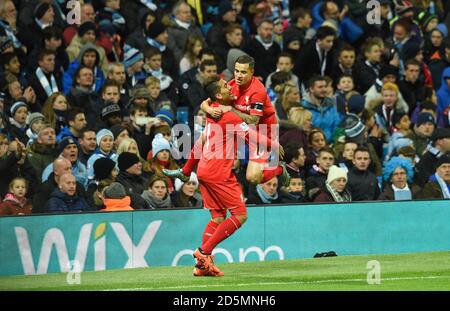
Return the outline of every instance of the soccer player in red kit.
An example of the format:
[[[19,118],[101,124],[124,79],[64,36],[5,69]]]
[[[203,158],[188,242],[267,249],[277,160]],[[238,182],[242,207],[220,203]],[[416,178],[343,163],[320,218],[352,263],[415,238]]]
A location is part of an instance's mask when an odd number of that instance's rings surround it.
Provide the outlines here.
[[[208,116],[204,133],[204,141],[201,158],[198,164],[197,174],[205,208],[209,209],[212,217],[204,230],[201,247],[195,250],[193,256],[198,260],[193,272],[195,276],[222,276],[223,274],[213,263],[212,251],[219,243],[233,234],[247,220],[247,213],[241,187],[232,170],[233,163],[235,159],[237,148],[237,136],[243,137],[249,145],[252,155],[257,143],[255,137],[276,150],[279,146],[278,143],[270,140],[254,130],[233,112],[225,112],[218,121]],[[231,105],[233,97],[230,88],[223,79],[216,78],[206,85],[205,90],[212,100],[223,105]],[[231,214],[231,217],[226,218],[228,210]]]
[[[247,55],[242,55],[236,60],[234,74],[234,79],[228,83],[235,98],[233,106],[210,107],[205,100],[202,104],[201,108],[208,114],[215,118],[219,117],[222,113],[231,111],[241,118],[246,124],[257,124],[257,130],[270,139],[276,139],[272,130],[278,123],[275,110],[264,86],[258,79],[253,76],[255,63],[253,58]],[[268,160],[268,153],[265,153],[267,156],[259,158],[252,157],[249,162],[247,168],[246,177],[249,182],[253,184],[260,184],[272,179],[273,177],[281,175],[284,185],[287,187],[289,183],[289,176],[285,167],[281,165],[273,169],[263,169]],[[163,173],[171,177],[177,177],[183,180],[188,180],[190,175],[198,161],[195,157],[195,151],[196,147],[194,147],[188,160],[182,169],[170,171],[171,170],[163,170]],[[281,155],[284,153],[281,148]]]

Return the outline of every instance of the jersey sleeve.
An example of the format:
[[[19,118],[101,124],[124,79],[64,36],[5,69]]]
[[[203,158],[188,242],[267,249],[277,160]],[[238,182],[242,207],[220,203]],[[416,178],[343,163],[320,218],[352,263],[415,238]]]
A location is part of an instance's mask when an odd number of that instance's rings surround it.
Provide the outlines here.
[[[250,115],[263,116],[263,113],[264,103],[266,100],[267,95],[265,91],[261,90],[256,90],[251,96],[249,101],[250,105]]]

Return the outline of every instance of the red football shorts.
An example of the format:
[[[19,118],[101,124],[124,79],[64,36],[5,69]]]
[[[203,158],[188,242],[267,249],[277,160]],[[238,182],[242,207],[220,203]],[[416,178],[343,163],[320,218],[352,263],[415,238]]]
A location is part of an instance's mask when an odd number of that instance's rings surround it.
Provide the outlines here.
[[[232,215],[246,215],[247,213],[245,204],[243,199],[243,195],[241,187],[237,181],[232,181],[225,183],[210,183],[200,181],[200,188],[205,208],[210,210],[212,218],[222,217],[226,218],[227,210],[229,210]]]

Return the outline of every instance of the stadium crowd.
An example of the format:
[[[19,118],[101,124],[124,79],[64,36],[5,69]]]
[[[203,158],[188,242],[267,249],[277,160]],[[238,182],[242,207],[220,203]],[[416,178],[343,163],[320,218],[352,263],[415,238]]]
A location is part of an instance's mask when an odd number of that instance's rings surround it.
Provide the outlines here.
[[[233,79],[235,60],[246,53],[255,59],[254,76],[263,82],[274,107],[279,124],[279,141],[283,148],[285,165],[290,176],[289,187],[284,186],[276,176],[263,184],[252,185],[246,179],[247,155],[235,160],[233,170],[242,186],[247,204],[433,199],[450,199],[450,8],[450,0],[377,0],[379,6],[367,7],[369,1],[349,0],[326,1],[250,0],[193,1],[125,0],[79,0],[80,10],[66,8],[69,1],[49,0],[0,0],[0,215],[153,209],[180,207],[203,207],[198,178],[194,172],[186,182],[163,175],[162,169],[176,170],[184,165],[179,156],[179,135],[172,128],[179,123],[189,125],[192,142],[204,129],[206,113],[199,107],[207,97],[203,87],[208,80],[218,75],[228,81]]]

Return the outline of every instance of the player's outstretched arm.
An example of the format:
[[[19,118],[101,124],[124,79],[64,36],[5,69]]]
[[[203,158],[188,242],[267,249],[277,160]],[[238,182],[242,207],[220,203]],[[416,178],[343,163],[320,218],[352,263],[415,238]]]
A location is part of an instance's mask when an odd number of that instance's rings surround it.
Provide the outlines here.
[[[231,111],[234,113],[239,117],[246,123],[249,124],[253,124],[255,125],[259,123],[260,117],[260,116],[245,114],[247,113],[242,113],[242,112],[233,107],[232,106]]]

